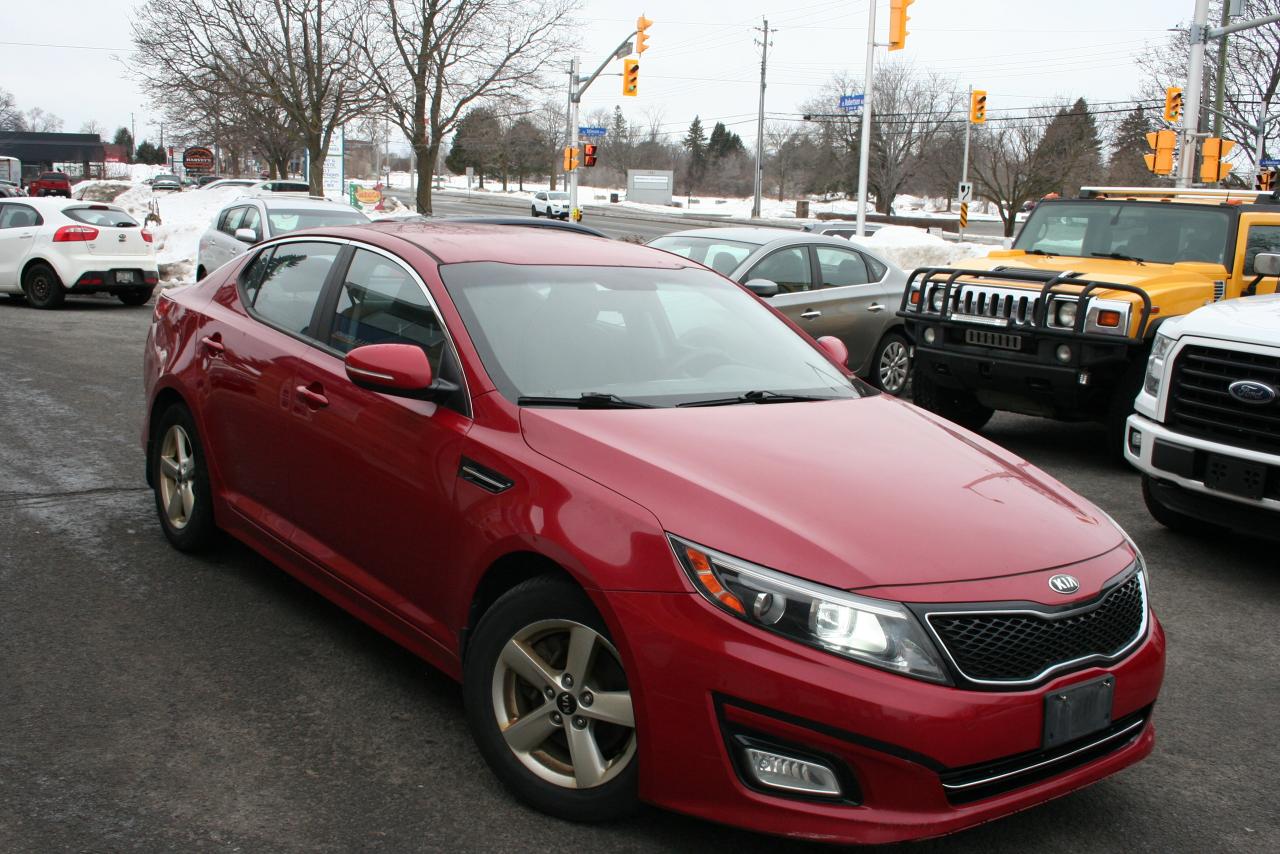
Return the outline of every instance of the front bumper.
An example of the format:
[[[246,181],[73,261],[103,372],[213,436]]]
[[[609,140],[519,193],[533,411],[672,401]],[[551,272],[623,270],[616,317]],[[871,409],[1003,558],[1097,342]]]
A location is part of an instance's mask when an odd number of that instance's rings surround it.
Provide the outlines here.
[[[965,690],[923,682],[859,665],[772,635],[723,615],[695,594],[608,593],[609,606],[623,630],[633,670],[638,722],[647,736],[641,743],[641,796],[662,807],[763,832],[839,843],[886,843],[946,834],[1024,809],[1097,781],[1145,757],[1154,747],[1154,729],[1148,718],[1163,677],[1164,635],[1153,616],[1147,635],[1129,656],[1106,667],[1091,667],[1050,680],[1034,689],[1003,692]],[[1130,727],[1113,740],[1005,784],[971,787],[961,796],[955,785],[996,776],[1014,765],[1034,765],[1042,746],[1045,693],[1106,675],[1115,676],[1113,721]],[[761,791],[748,785],[735,765],[733,739],[741,734],[838,760],[855,784],[844,800],[805,799]]]

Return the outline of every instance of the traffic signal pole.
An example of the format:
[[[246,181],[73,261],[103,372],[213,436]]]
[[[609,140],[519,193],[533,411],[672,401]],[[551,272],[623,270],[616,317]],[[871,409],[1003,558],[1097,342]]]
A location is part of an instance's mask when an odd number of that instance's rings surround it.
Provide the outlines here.
[[[611,61],[625,57],[631,52],[633,46],[631,39],[640,31],[637,29],[628,34],[615,50],[602,61],[593,74],[585,78],[579,77],[579,60],[576,56],[571,60],[568,111],[568,119],[566,131],[566,146],[575,149],[579,147],[579,110],[581,99],[589,87],[600,75]],[[581,211],[578,204],[578,168],[568,170],[567,178],[569,187],[571,218],[575,221],[581,220]]]
[[[967,120],[965,124],[966,128],[963,151],[961,184],[968,184],[968,171],[970,151],[971,135],[973,123],[972,120]],[[962,222],[958,230],[958,239],[963,241],[964,237],[965,226]],[[971,84],[969,87],[969,101],[972,105],[973,95],[973,88]],[[966,203],[962,200],[961,202],[962,208]]]
[[[858,207],[856,230],[858,237],[866,236],[866,211],[868,188],[869,154],[873,103],[873,84],[875,53],[876,15],[877,1],[869,2],[866,62],[859,162],[858,191]],[[1209,0],[1199,0],[1207,4]]]

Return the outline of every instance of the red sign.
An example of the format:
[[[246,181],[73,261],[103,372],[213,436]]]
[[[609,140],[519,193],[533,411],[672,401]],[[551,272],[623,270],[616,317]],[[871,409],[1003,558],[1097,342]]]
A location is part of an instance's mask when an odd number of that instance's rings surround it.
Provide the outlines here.
[[[213,154],[209,148],[196,146],[187,148],[183,154],[183,166],[187,172],[212,172],[214,167]]]

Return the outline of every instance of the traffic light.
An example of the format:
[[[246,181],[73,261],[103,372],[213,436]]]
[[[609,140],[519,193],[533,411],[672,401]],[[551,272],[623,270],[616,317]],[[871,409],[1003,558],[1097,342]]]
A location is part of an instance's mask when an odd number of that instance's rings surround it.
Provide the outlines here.
[[[635,59],[624,59],[623,87],[623,95],[633,97],[638,95],[638,77],[639,61]]]
[[[1178,87],[1167,87],[1166,92],[1164,115],[1165,121],[1171,124],[1177,123],[1181,116],[1183,108],[1182,88]]]
[[[582,146],[583,161],[582,165],[587,168],[596,166],[598,144],[587,143]]]
[[[635,51],[637,55],[642,54],[647,48],[648,37],[646,32],[653,22],[642,15],[637,19],[636,26],[636,34]]]
[[[1174,151],[1178,135],[1173,130],[1164,130],[1146,134],[1147,143],[1154,153],[1144,155],[1148,170],[1157,175],[1168,175],[1174,172]]]
[[[890,17],[889,44],[888,51],[904,49],[908,32],[906,28],[909,17],[907,13],[909,7],[915,0],[890,0]]]
[[[971,100],[969,120],[974,124],[984,124],[986,121],[986,108],[987,94],[985,90],[973,90],[971,93]]]
[[[563,151],[563,168],[566,173],[577,169],[579,165],[578,150],[576,147],[566,146]]]
[[[1258,173],[1256,187],[1259,191],[1270,192],[1276,189],[1276,172],[1273,170],[1263,170]]]
[[[1205,183],[1217,183],[1223,180],[1232,170],[1232,164],[1224,162],[1226,158],[1234,148],[1236,144],[1228,140],[1210,137],[1204,140],[1202,150],[1201,181]]]

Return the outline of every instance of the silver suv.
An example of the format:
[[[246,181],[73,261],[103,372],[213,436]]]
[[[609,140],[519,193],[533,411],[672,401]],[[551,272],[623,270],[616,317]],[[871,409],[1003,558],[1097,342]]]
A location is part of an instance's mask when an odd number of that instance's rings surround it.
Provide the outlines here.
[[[224,207],[200,239],[197,263],[197,279],[203,279],[205,275],[237,257],[257,242],[300,229],[368,223],[370,219],[363,213],[346,204],[320,199],[243,197]]]

